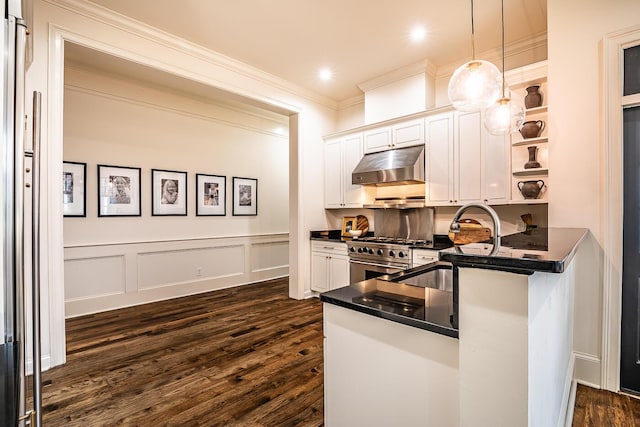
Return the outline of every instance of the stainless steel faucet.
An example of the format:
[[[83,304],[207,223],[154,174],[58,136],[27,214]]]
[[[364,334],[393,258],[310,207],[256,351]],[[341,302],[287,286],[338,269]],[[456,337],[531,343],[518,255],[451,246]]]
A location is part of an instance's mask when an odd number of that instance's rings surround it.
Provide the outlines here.
[[[492,220],[493,224],[494,241],[499,240],[501,233],[501,229],[499,216],[494,209],[487,205],[479,203],[470,203],[461,207],[456,213],[450,226],[450,232],[456,233],[460,232],[460,225],[459,221],[464,212],[471,208],[478,208],[487,212],[490,216]]]

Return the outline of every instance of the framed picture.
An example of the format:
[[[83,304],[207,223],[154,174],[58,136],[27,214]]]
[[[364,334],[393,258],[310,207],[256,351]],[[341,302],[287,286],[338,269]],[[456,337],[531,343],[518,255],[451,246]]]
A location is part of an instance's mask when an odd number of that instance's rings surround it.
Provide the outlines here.
[[[349,231],[353,229],[356,229],[357,219],[356,217],[345,217],[343,218],[342,227],[342,231],[341,235],[344,236],[350,236]]]
[[[202,174],[196,174],[196,216],[226,216],[226,177],[222,176]]]
[[[152,216],[187,216],[187,172],[152,169]]]
[[[257,186],[258,180],[250,178],[233,177],[233,216],[240,216],[244,215],[246,216],[257,215],[257,205],[258,201],[257,194]]]
[[[103,165],[98,165],[98,217],[115,216],[141,216],[141,187],[140,183],[141,175],[141,168]]]
[[[86,163],[74,162],[65,162],[63,164],[63,174],[62,178],[63,194],[63,213],[65,217],[86,217]]]

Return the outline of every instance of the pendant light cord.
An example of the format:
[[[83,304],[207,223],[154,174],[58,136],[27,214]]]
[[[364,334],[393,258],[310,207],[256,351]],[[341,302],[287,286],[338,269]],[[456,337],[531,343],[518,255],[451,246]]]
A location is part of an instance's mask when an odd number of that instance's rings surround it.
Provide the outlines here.
[[[475,39],[474,18],[474,2],[475,1],[471,0],[471,27],[472,31],[471,35],[472,53],[472,60],[476,61],[475,60]]]
[[[502,29],[502,98],[506,98],[505,91],[505,83],[506,85],[505,78],[505,41],[504,30],[505,26],[504,19],[504,0],[501,0],[501,7]]]

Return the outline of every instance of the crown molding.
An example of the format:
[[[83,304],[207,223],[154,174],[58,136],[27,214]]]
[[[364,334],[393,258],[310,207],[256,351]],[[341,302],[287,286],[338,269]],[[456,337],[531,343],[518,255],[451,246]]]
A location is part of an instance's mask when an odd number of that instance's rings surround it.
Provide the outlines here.
[[[412,77],[419,74],[426,73],[428,76],[435,77],[437,68],[429,60],[425,59],[420,61],[392,71],[388,73],[358,84],[358,87],[364,92],[392,83],[405,78]]]
[[[355,106],[364,104],[365,100],[364,94],[361,94],[338,102],[338,110],[342,110]]]
[[[97,4],[81,0],[41,0],[47,3],[85,17],[105,24],[115,28],[183,53],[233,72],[258,81],[267,85],[332,109],[337,109],[338,102],[334,100],[299,86],[247,64],[216,52],[167,32],[161,30],[113,11]]]
[[[545,31],[530,38],[522,39],[509,44],[505,46],[505,58],[513,57],[542,47],[546,47],[547,43],[547,32]],[[468,57],[458,61],[438,67],[436,78],[438,79],[450,77],[459,66],[471,60],[472,58]],[[502,58],[500,49],[487,50],[476,55],[477,59],[482,59],[500,65]]]

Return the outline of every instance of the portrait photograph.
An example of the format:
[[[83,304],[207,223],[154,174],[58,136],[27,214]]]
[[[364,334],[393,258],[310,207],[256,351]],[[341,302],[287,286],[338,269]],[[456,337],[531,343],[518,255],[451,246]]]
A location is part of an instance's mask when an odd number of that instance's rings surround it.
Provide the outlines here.
[[[196,216],[222,216],[226,215],[226,177],[222,176],[202,174],[196,174]]]
[[[258,200],[257,187],[258,179],[249,178],[233,177],[233,215],[257,215],[257,206]]]
[[[152,169],[152,215],[155,216],[167,215],[172,216],[187,216],[187,172],[166,170]]]
[[[63,162],[63,174],[62,178],[63,196],[63,215],[66,217],[86,217],[86,163],[74,162]]]
[[[98,216],[141,216],[141,191],[140,182],[141,168],[103,165],[98,165],[98,177],[99,205]]]

